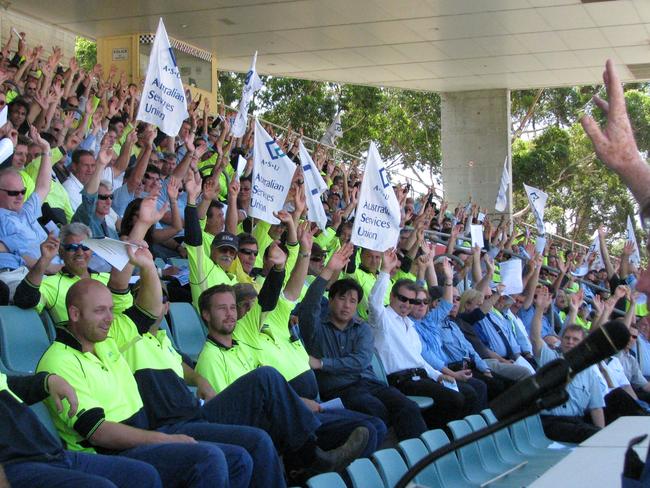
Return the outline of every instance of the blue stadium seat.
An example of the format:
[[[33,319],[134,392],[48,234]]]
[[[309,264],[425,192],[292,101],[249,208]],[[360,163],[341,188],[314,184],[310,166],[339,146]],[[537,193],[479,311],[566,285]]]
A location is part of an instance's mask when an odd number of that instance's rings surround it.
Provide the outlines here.
[[[373,370],[380,381],[387,385],[388,385],[388,380],[382,363],[380,359],[376,353],[373,353],[371,360],[371,366]],[[419,407],[419,408],[423,410],[433,406],[434,402],[432,398],[428,397],[420,396],[408,396],[408,398],[415,402]]]
[[[346,469],[347,473],[351,480],[352,488],[375,488],[383,486],[383,481],[376,468],[370,459],[366,458],[360,458],[352,462]]]
[[[172,327],[174,332],[174,336],[178,349],[189,356],[192,360],[196,361],[202,349],[206,339],[206,331],[196,311],[190,303],[180,302],[172,302],[169,309]]]
[[[484,466],[481,460],[477,444],[472,443],[457,450],[462,469],[466,477],[473,483],[482,484],[487,481],[502,473],[504,471],[498,467]],[[472,431],[465,420],[456,420],[448,423],[447,425],[454,439],[458,439],[466,435]]]
[[[430,453],[422,439],[414,438],[399,442],[397,447],[406,461],[409,468],[410,468],[427,455]],[[419,484],[430,487],[439,486],[445,486],[437,471],[435,464],[430,464],[415,477],[415,481]]]
[[[476,485],[468,480],[463,474],[456,454],[452,452],[440,458],[434,463],[441,479],[443,480],[445,488],[464,488]],[[444,431],[440,429],[434,429],[423,433],[420,437],[430,452],[432,452],[450,443],[449,439]]]
[[[512,425],[508,428],[509,436],[508,436],[517,452],[527,457],[535,457],[537,462],[542,462],[542,457],[547,463],[552,465],[566,454],[562,451],[536,448],[530,442],[526,425],[524,419]],[[481,413],[489,425],[498,421],[490,409],[484,409]]]
[[[494,442],[499,457],[504,461],[511,464],[517,464],[526,460],[527,458],[517,451],[512,443],[512,440],[507,429],[501,429],[491,436]],[[487,423],[483,416],[479,415],[471,415],[465,418],[475,432],[487,426]]]
[[[523,460],[519,462],[509,462],[502,458],[499,454],[494,440],[492,436],[486,436],[476,442],[481,460],[484,466],[493,466],[496,470],[497,466],[501,471],[505,471],[523,462]],[[485,427],[485,420],[479,415],[470,415],[464,419],[469,429],[469,433],[479,430],[473,426],[477,424],[482,422]]]
[[[345,483],[341,477],[341,476],[336,473],[332,472],[320,474],[309,479],[306,483],[308,488],[347,488]]]
[[[56,336],[56,327],[53,319],[48,311],[44,310],[40,315],[42,321],[46,330],[47,335],[51,342],[53,342]]]
[[[24,310],[14,306],[0,306],[0,356],[5,367],[12,372],[33,373],[42,355],[50,344],[44,325],[36,311],[32,309]]]
[[[404,460],[397,450],[392,448],[377,451],[372,454],[372,458],[383,481],[386,488],[392,488],[407,471],[407,467]]]
[[[47,408],[43,402],[39,402],[34,404],[29,406],[29,407],[37,416],[41,422],[43,424],[56,440],[60,442],[60,438],[55,426],[48,412]]]
[[[164,316],[160,324],[160,329],[164,330],[175,348],[178,349],[175,338],[173,334],[165,317]]]

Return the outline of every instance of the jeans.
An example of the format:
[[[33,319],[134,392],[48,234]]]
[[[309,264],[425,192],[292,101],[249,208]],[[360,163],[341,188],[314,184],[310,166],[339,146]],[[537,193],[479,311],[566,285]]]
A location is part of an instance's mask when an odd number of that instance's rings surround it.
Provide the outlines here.
[[[16,487],[49,488],[86,488],[90,486],[94,488],[126,488],[134,486],[141,488],[158,488],[162,486],[160,477],[154,467],[146,463],[118,456],[108,456],[68,451],[64,451],[63,457],[59,460],[48,461],[44,462],[30,461],[10,463],[4,465],[5,474],[11,485]]]
[[[222,451],[214,444],[200,442],[195,444],[179,443],[168,443],[138,446],[121,452],[120,455],[148,463],[154,466],[158,472],[165,488],[196,488],[229,487],[229,472],[226,457]],[[130,482],[127,486],[136,486]]]
[[[258,487],[282,487],[286,486],[283,474],[283,469],[270,437],[263,431],[254,427],[226,425],[204,421],[181,422],[157,429],[166,433],[189,435],[197,440],[215,443],[224,453],[228,462],[230,483],[231,487],[245,487],[249,486]]]
[[[233,425],[246,425],[260,428],[268,433],[281,455],[288,451],[296,451],[308,442],[314,439],[316,430],[320,425],[319,421],[296,394],[278,371],[270,367],[260,367],[239,378],[202,407],[203,417],[210,422]]]
[[[333,392],[328,398],[340,397],[346,408],[367,414],[381,419],[385,424],[393,426],[398,439],[402,440],[417,437],[428,429],[416,403],[409,399],[405,395],[395,388],[364,379],[360,380],[343,389]]]

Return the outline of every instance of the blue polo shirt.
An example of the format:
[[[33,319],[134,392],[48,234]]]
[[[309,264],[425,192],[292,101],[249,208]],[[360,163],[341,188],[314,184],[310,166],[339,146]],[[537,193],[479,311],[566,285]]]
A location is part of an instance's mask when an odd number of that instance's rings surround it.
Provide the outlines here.
[[[47,234],[37,220],[42,215],[41,210],[42,202],[38,194],[34,191],[25,202],[20,211],[16,212],[8,209],[0,208],[0,240],[11,253],[21,255],[27,255],[35,259],[40,258],[40,244],[47,239]]]

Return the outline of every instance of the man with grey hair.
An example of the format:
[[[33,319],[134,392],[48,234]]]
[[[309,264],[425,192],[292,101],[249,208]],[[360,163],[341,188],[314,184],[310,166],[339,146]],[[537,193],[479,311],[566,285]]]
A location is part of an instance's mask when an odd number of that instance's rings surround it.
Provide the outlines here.
[[[62,227],[58,238],[52,234],[41,245],[41,256],[36,264],[18,286],[14,301],[15,305],[25,309],[34,308],[39,314],[45,310],[49,313],[56,325],[64,324],[68,318],[65,302],[68,289],[80,279],[91,278],[101,282],[107,285],[110,277],[110,273],[99,273],[88,267],[93,252],[82,242],[92,235],[89,227],[82,223],[76,222]],[[45,276],[45,271],[57,252],[65,265],[57,274]],[[115,301],[124,303],[124,307],[117,303],[116,306],[121,309],[126,308],[132,304],[132,296],[129,294]]]
[[[119,238],[117,231],[113,226],[108,224],[106,218],[110,213],[113,196],[111,183],[104,180],[100,180],[105,167],[111,162],[112,150],[110,148],[101,150],[96,162],[96,167],[94,173],[85,185],[81,193],[82,197],[82,202],[76,211],[72,219],[73,222],[81,222],[89,226],[93,238],[100,238],[109,237],[115,239]]]

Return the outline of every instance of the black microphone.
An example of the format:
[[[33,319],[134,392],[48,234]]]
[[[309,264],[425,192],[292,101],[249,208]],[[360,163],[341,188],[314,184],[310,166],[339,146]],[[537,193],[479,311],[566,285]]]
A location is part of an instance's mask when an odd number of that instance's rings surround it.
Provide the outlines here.
[[[497,419],[504,419],[536,402],[547,393],[556,388],[566,386],[576,374],[616,353],[629,343],[630,334],[625,324],[617,320],[606,322],[596,331],[590,334],[581,342],[562,357],[554,360],[541,367],[533,376],[521,380],[490,403],[490,407]]]

